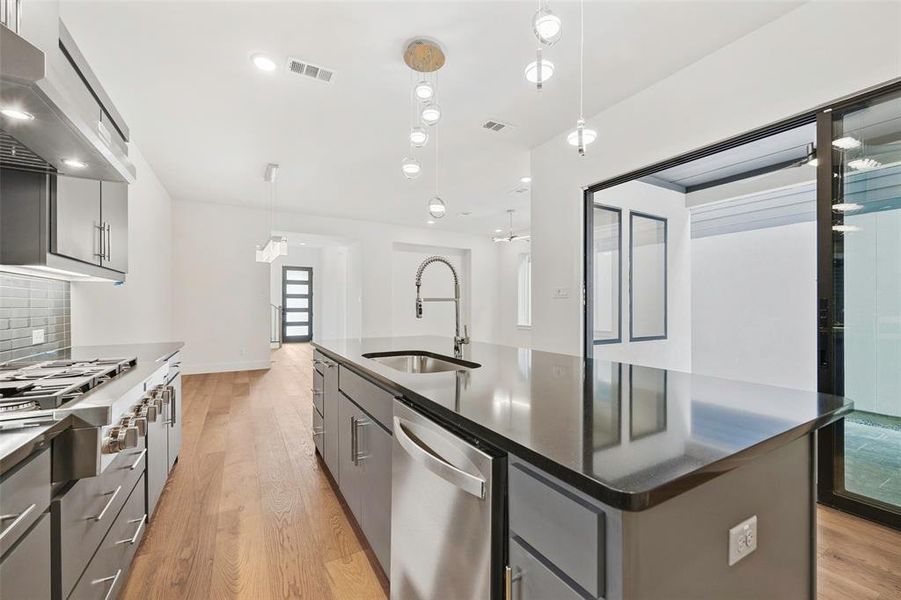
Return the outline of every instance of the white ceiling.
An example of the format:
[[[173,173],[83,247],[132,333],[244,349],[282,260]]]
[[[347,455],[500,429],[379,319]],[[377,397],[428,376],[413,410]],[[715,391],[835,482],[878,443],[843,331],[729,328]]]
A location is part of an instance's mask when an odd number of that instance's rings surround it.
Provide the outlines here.
[[[278,202],[285,209],[324,215],[424,226],[427,200],[434,192],[434,139],[421,155],[423,175],[411,183],[400,174],[400,161],[408,151],[410,71],[400,57],[406,41],[421,34],[443,42],[448,62],[438,75],[438,100],[445,114],[438,128],[440,192],[450,211],[435,227],[491,235],[494,228],[507,228],[506,208],[517,208],[517,229],[528,226],[529,193],[511,193],[529,169],[529,149],[573,125],[578,115],[578,3],[551,0],[551,6],[564,19],[564,38],[545,55],[557,64],[557,75],[538,94],[521,75],[537,47],[529,25],[536,1],[518,2],[128,2],[110,1],[64,2],[62,17],[131,128],[134,139],[174,199],[264,205],[263,166],[270,161],[280,163]],[[593,115],[795,8],[799,3],[750,1],[746,2],[586,2],[585,114]],[[262,73],[248,59],[253,52],[268,52],[282,64],[291,55],[336,70],[332,84],[325,84],[286,72]],[[512,131],[493,133],[480,128],[488,117],[514,124]],[[574,151],[561,143],[560,152]]]

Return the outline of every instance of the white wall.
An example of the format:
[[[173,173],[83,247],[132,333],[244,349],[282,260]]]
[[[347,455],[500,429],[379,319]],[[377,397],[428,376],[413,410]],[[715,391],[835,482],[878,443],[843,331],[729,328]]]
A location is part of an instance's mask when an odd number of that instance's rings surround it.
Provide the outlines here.
[[[106,283],[72,282],[71,287],[71,324],[73,345],[86,345],[170,341],[179,337],[172,330],[172,239],[172,200],[135,144],[131,144],[130,156],[137,168],[137,181],[129,187],[129,271],[124,285],[116,286]]]
[[[324,276],[322,269],[321,250],[318,248],[289,245],[289,252],[287,256],[280,256],[270,264],[270,304],[277,306],[283,306],[282,291],[282,275],[284,266],[302,267],[311,267],[313,271],[313,301],[312,305],[313,327],[313,337],[319,339],[321,335],[322,325],[323,292]]]
[[[268,214],[262,210],[209,203],[175,202],[175,329],[187,343],[184,362],[188,372],[264,368],[269,364],[269,321],[270,281],[268,265],[254,262],[253,248],[268,236]],[[394,335],[394,306],[411,305],[416,294],[412,282],[397,289],[392,286],[395,243],[453,248],[470,253],[472,268],[467,278],[471,291],[469,330],[473,339],[487,341],[496,340],[498,246],[487,237],[377,223],[283,212],[274,215],[277,230],[348,239],[346,333],[350,336],[378,337]]]
[[[621,297],[622,315],[621,342],[595,346],[595,358],[654,367],[689,371],[691,367],[691,321],[692,317],[691,294],[691,252],[689,211],[685,207],[685,194],[638,181],[631,181],[622,185],[600,191],[593,196],[595,202],[622,209],[622,293]],[[629,216],[631,210],[667,219],[667,338],[659,340],[630,341],[629,262],[630,231]],[[656,290],[636,290],[635,295],[656,295]]]
[[[533,345],[538,348],[579,354],[582,338],[580,288],[582,277],[582,187],[787,117],[901,75],[901,3],[810,2],[595,116],[588,121],[601,135],[583,159],[565,141],[566,131],[533,150],[531,158],[532,191],[531,202],[533,265]],[[568,299],[552,299],[552,290],[559,286],[571,290]]]
[[[799,389],[817,390],[816,327],[816,227],[814,221],[692,239],[691,295],[692,309],[692,372]]]
[[[497,342],[501,344],[527,348],[531,347],[531,327],[521,327],[517,324],[518,316],[518,272],[521,254],[531,253],[531,244],[526,241],[513,241],[515,242],[497,244],[498,252],[498,301],[497,324]]]

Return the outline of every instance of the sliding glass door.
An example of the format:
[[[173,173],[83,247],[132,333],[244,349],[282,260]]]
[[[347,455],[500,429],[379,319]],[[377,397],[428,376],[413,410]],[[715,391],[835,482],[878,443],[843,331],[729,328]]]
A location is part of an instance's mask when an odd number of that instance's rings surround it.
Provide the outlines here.
[[[855,411],[845,419],[821,433],[820,497],[823,502],[899,527],[901,523],[901,91],[819,115],[818,148],[829,148],[828,156],[818,150],[821,161],[818,183],[819,220],[820,319],[820,390],[846,396],[855,402]]]

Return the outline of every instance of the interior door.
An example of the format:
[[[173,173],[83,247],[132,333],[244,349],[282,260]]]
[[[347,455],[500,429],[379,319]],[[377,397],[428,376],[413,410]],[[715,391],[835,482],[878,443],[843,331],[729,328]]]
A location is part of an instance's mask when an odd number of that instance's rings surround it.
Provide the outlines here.
[[[128,186],[124,183],[103,181],[101,185],[101,214],[102,220],[105,225],[106,247],[106,257],[103,261],[103,266],[124,273],[128,271]]]
[[[307,342],[311,341],[313,330],[313,270],[309,267],[302,267],[284,266],[282,275],[283,309],[282,339],[284,343]]]
[[[100,265],[103,247],[101,233],[101,193],[99,181],[66,176],[56,175],[56,192],[51,199],[51,252],[92,264]]]
[[[820,390],[846,396],[854,401],[854,413],[820,433],[819,500],[901,529],[901,335],[901,91],[893,91],[819,115],[818,148],[831,148],[818,176],[819,274]]]

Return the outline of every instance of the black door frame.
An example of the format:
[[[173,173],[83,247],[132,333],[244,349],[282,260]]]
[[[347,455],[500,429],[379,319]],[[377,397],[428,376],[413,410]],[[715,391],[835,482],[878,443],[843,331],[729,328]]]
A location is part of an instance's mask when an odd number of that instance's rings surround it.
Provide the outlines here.
[[[830,148],[830,152],[818,152],[817,185],[817,217],[818,363],[818,391],[844,396],[844,330],[835,326],[835,313],[837,294],[835,283],[836,267],[834,260],[835,244],[841,243],[842,237],[832,230],[832,225],[842,216],[831,209],[834,199],[839,198],[843,181],[837,160],[839,153],[832,150],[831,142],[836,134],[834,128],[844,114],[864,108],[901,91],[901,83],[895,83],[836,104],[817,114],[817,148]],[[825,504],[901,530],[901,508],[855,494],[844,489],[844,419],[818,431],[818,501]]]
[[[831,149],[833,117],[864,106],[882,97],[901,90],[901,77],[826,103],[788,118],[709,145],[591,185],[583,189],[582,231],[583,239],[583,356],[590,359],[594,350],[591,309],[593,291],[592,246],[594,193],[674,167],[804,125],[816,123],[816,147]],[[817,181],[817,268],[818,328],[817,351],[819,392],[842,395],[841,373],[835,362],[837,336],[833,326],[833,305],[835,297],[832,256],[832,235],[833,157],[831,152],[818,152]],[[876,502],[864,502],[860,499],[836,491],[836,484],[843,481],[842,458],[839,453],[843,448],[843,420],[819,430],[817,437],[817,501],[901,530],[901,515]]]
[[[314,275],[312,267],[290,266],[283,266],[281,283],[282,291],[282,339],[283,343],[292,343],[311,342],[313,334],[314,305],[313,298],[313,279]],[[308,336],[288,336],[287,333],[288,322],[287,317],[288,312],[307,312],[309,316],[307,324],[308,328]],[[288,294],[287,289],[288,281],[286,275],[288,271],[304,271],[308,272],[308,280],[305,282],[291,282],[299,284],[308,283],[309,294]],[[304,298],[308,299],[308,309],[288,309],[287,304],[288,298]]]

